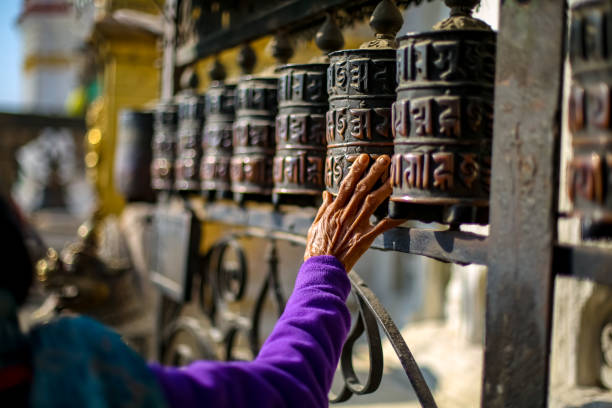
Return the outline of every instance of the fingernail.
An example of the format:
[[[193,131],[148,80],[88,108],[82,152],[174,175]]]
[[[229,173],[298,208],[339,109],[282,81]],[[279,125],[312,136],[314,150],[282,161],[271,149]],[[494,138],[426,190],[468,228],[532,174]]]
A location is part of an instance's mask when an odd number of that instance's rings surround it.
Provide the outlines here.
[[[361,164],[367,164],[369,161],[369,156],[366,154],[362,154],[359,156],[359,160]]]
[[[377,162],[382,163],[380,164],[387,163],[389,161],[389,157],[387,155],[384,155],[380,156],[377,160]]]

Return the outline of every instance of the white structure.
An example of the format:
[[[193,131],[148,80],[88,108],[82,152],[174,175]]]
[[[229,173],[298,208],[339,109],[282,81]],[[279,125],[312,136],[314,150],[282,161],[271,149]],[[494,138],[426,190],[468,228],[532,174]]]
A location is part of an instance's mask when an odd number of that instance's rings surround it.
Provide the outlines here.
[[[24,54],[23,63],[23,105],[25,109],[40,112],[61,113],[65,111],[65,103],[68,95],[78,84],[79,69],[81,60],[79,50],[82,46],[93,22],[93,13],[84,13],[80,10],[76,10],[72,2],[65,0],[24,0],[23,9],[18,21],[22,33]]]

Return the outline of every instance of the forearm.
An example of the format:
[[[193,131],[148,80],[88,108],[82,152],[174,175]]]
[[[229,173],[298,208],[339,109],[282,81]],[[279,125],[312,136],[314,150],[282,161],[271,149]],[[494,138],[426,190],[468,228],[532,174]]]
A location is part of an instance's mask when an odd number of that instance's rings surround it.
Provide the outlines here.
[[[254,362],[233,362],[229,363],[199,362],[182,369],[165,368],[158,366],[152,367],[163,386],[170,403],[176,406],[194,406],[196,402],[205,406],[250,407],[256,406],[269,407],[327,407],[327,395],[345,338],[350,327],[350,316],[344,302],[350,290],[350,284],[343,267],[333,256],[321,256],[309,259],[300,269],[294,290],[281,317]]]

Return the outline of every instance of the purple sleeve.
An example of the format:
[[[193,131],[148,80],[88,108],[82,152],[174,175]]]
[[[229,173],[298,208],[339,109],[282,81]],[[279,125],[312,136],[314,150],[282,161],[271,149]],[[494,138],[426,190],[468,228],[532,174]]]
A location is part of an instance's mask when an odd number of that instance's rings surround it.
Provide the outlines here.
[[[342,265],[334,256],[316,256],[304,262],[297,277],[294,291],[289,299],[284,312],[253,362],[216,362],[200,361],[183,368],[173,368],[152,364],[151,368],[161,384],[170,405],[174,407],[274,407],[328,407],[327,396],[339,358],[341,350],[350,326],[350,317],[345,301],[350,291],[350,282]]]

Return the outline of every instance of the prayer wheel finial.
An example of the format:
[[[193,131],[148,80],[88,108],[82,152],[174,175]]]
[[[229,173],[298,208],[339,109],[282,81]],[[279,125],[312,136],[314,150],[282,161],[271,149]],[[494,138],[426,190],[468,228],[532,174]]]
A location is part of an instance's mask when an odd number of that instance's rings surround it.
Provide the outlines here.
[[[397,44],[395,40],[395,36],[403,24],[403,18],[400,11],[391,0],[382,0],[375,8],[370,19],[370,26],[375,32],[376,39],[362,44],[360,48],[397,48]]]
[[[243,75],[250,74],[253,70],[255,66],[257,58],[255,53],[249,43],[245,43],[241,48],[238,54],[237,61],[238,65],[241,67],[241,71]]]
[[[480,4],[480,0],[445,0],[446,6],[450,8],[450,17],[438,23],[434,26],[434,30],[482,30],[491,31],[491,27],[483,21],[475,18],[472,15],[473,9]]]
[[[217,54],[214,61],[212,66],[209,71],[209,75],[212,80],[215,81],[221,81],[225,80],[226,76],[226,71],[224,66],[220,61]]]
[[[283,65],[287,63],[289,59],[293,56],[294,51],[292,46],[289,40],[286,32],[281,31],[276,34],[270,41],[267,46],[267,51],[278,61],[279,65]]]
[[[328,61],[327,54],[340,49],[344,46],[344,39],[341,31],[335,22],[335,18],[332,14],[328,13],[324,22],[315,35],[315,42],[318,48],[324,52],[325,59]]]

